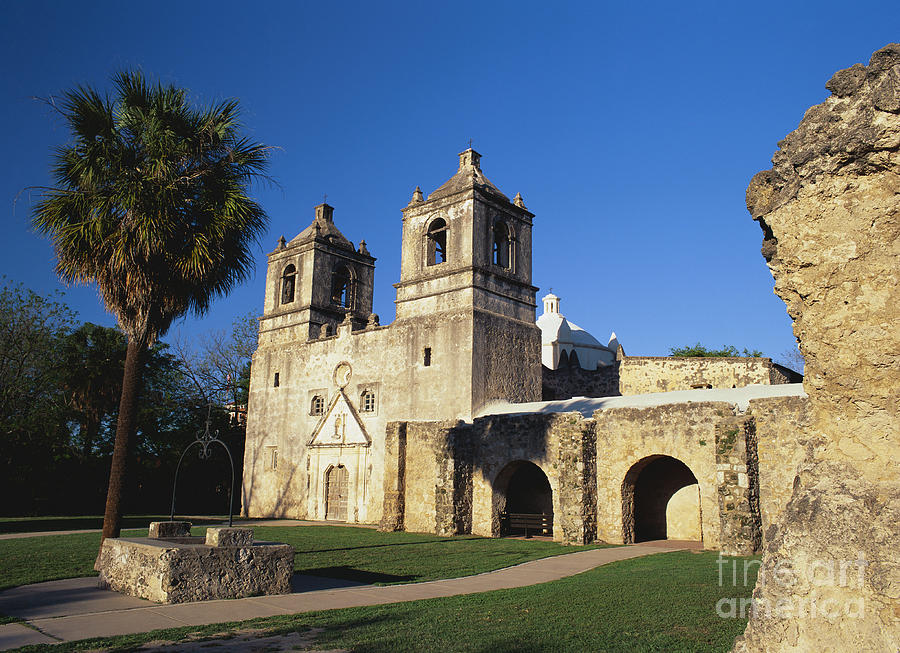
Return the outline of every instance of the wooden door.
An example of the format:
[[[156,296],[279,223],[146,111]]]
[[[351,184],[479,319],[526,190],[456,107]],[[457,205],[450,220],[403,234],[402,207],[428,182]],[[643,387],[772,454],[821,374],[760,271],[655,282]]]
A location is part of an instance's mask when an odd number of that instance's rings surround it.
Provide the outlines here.
[[[347,521],[348,470],[342,465],[331,467],[326,474],[325,490],[326,500],[326,520]]]

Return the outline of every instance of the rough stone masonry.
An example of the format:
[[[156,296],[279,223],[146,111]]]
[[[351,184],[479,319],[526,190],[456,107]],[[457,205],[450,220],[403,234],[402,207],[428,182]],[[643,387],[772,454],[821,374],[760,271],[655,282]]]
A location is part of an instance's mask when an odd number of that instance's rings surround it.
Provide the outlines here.
[[[762,252],[775,278],[775,291],[785,302],[806,361],[805,387],[810,401],[809,450],[794,479],[792,495],[779,522],[766,533],[762,577],[755,590],[756,610],[734,650],[797,651],[896,651],[900,645],[900,478],[897,461],[900,432],[900,193],[900,44],[891,44],[874,53],[867,67],[859,64],[836,73],[826,85],[833,95],[807,111],[799,127],[780,143],[771,168],[754,176],[747,191],[747,207],[764,231]]]
[[[100,579],[102,584],[118,592],[161,603],[172,603],[289,593],[295,552],[290,544],[254,541],[252,528],[208,528],[205,537],[191,537],[191,522],[152,522],[148,538],[108,538],[104,540],[100,556]]]

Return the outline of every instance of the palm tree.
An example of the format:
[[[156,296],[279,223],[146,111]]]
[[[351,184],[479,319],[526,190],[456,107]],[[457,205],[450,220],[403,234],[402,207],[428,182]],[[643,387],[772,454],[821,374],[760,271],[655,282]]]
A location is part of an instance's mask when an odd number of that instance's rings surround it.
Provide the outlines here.
[[[155,340],[166,332],[173,320],[187,313],[204,315],[213,299],[223,295],[248,277],[254,264],[250,249],[266,229],[268,219],[262,207],[248,196],[248,186],[264,174],[269,148],[239,135],[238,102],[232,99],[204,109],[190,106],[184,89],[149,83],[140,72],[122,72],[113,77],[114,96],[103,96],[88,86],[67,91],[55,105],[72,132],[73,142],[57,149],[53,158],[54,187],[43,188],[31,215],[35,229],[51,237],[58,261],[56,271],[67,283],[96,284],[102,299],[128,337],[126,357],[102,537],[119,536],[121,501],[130,441],[134,438],[144,356]]]

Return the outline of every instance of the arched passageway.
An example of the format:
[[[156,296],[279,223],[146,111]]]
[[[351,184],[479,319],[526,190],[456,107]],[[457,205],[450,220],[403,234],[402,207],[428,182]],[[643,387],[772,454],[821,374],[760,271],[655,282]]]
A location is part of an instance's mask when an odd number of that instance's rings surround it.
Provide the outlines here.
[[[515,461],[507,465],[498,475],[494,484],[494,496],[495,515],[500,522],[500,535],[552,535],[553,519],[553,510],[552,489],[545,473],[536,464],[526,461]]]
[[[635,463],[626,474],[622,487],[623,519],[623,536],[625,543],[630,543],[653,540],[672,539],[702,540],[699,486],[696,477],[683,462],[670,456],[654,455]]]

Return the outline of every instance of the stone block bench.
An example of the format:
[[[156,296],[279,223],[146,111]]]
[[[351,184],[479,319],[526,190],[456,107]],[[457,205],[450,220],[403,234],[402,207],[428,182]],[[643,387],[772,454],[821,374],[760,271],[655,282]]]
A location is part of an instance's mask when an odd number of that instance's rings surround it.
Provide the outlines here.
[[[216,599],[236,598],[268,594],[285,594],[291,591],[290,582],[293,571],[294,551],[292,546],[281,543],[254,541],[252,528],[208,528],[205,538],[190,535],[191,522],[152,522],[148,538],[106,538],[100,551],[100,584],[121,593],[161,603],[178,603]]]

